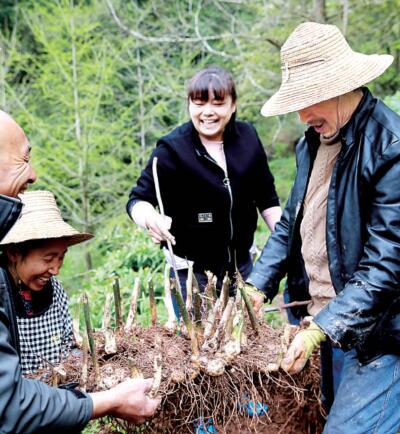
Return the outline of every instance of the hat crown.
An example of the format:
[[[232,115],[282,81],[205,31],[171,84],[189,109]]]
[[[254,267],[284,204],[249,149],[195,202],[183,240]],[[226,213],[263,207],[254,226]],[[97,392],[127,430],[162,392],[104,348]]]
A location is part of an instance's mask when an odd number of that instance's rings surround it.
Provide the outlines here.
[[[52,214],[56,216],[61,218],[61,213],[56,203],[54,195],[50,191],[38,190],[40,191],[25,192],[22,196],[22,201],[24,205],[22,211],[22,215],[35,214],[39,215],[42,213],[48,214],[46,215]]]
[[[379,76],[388,68],[393,61],[393,56],[385,54],[380,55],[374,54],[367,55],[353,51],[339,29],[333,25],[307,22],[297,26],[281,48],[282,80],[280,88],[263,106],[261,113],[265,116],[284,114],[301,110],[318,103],[350,92],[365,85]]]
[[[20,196],[23,206],[20,217],[5,237],[0,241],[0,245],[11,244],[16,244],[32,240],[62,238],[68,239],[69,246],[92,238],[91,234],[84,232],[80,232],[63,220],[60,209],[58,207],[53,193],[39,190],[39,191],[26,192]]]
[[[344,37],[336,26],[311,22],[307,22],[300,25],[295,29],[281,48],[281,61],[283,71],[287,68],[305,65],[316,62],[323,62],[337,59],[342,56],[348,54],[353,51],[348,44]]]

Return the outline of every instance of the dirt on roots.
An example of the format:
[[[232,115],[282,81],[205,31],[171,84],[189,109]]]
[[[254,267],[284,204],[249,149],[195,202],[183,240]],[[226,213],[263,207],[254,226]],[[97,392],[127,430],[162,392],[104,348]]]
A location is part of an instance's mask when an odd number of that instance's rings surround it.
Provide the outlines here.
[[[124,432],[128,433],[172,433],[176,434],[195,432],[195,425],[202,421],[211,421],[218,433],[234,434],[238,433],[299,434],[313,434],[322,432],[324,416],[320,399],[319,355],[314,354],[304,370],[294,377],[277,368],[285,348],[284,329],[274,329],[263,322],[258,336],[248,326],[247,335],[247,344],[242,347],[241,353],[225,366],[224,374],[211,377],[192,363],[190,341],[182,335],[173,334],[159,326],[144,328],[135,325],[130,334],[121,330],[116,332],[117,353],[111,356],[104,353],[104,336],[101,332],[94,333],[100,370],[97,376],[89,356],[87,380],[82,370],[82,351],[74,350],[62,365],[67,375],[62,378],[63,383],[76,382],[88,392],[109,388],[130,377],[141,376],[146,378],[154,376],[154,359],[161,354],[162,378],[158,392],[162,399],[161,408],[149,422],[139,427],[114,418],[104,419],[101,434]],[[34,377],[50,384],[54,382],[54,373],[42,368]],[[212,432],[204,429],[202,433]]]

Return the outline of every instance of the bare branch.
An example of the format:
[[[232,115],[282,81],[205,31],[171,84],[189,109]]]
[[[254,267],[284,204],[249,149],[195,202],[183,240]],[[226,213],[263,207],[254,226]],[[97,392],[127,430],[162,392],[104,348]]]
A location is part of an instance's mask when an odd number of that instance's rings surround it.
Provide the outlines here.
[[[342,27],[342,31],[344,36],[346,36],[348,24],[349,7],[349,3],[348,0],[342,0],[343,6],[343,10]]]
[[[199,23],[199,18],[201,10],[202,5],[202,1],[199,1],[197,10],[194,16],[195,20],[195,31],[200,40],[206,49],[208,51],[213,54],[215,54],[225,58],[235,59],[238,56],[233,56],[228,54],[225,52],[216,50],[210,46],[208,42],[205,38],[201,36],[200,32]]]
[[[282,44],[277,41],[274,40],[270,38],[266,38],[265,40],[269,43],[275,47],[279,50],[281,49]]]
[[[146,146],[145,133],[145,128],[144,119],[145,115],[144,98],[144,93],[143,89],[144,87],[142,73],[141,56],[140,52],[140,48],[136,48],[137,72],[138,87],[139,105],[139,109],[140,139],[141,147],[143,150]]]
[[[168,35],[160,37],[145,36],[141,33],[131,29],[123,23],[117,14],[111,0],[105,0],[112,16],[117,25],[126,33],[129,34],[135,38],[149,43],[166,43],[189,42],[203,42],[215,40],[221,40],[232,39],[232,34],[228,33],[217,35],[208,36],[186,37],[172,36]]]

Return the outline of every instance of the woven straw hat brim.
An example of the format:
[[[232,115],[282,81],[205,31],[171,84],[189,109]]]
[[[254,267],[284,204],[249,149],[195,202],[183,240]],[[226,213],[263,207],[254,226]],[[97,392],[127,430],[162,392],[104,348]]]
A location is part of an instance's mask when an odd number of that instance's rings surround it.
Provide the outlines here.
[[[50,192],[44,191],[32,191],[20,196],[24,205],[22,211],[21,216],[5,237],[1,240],[0,245],[16,244],[32,240],[41,240],[65,238],[70,246],[93,238],[92,234],[85,232],[80,232],[64,221],[55,201],[54,195]]]
[[[263,106],[260,113],[265,117],[285,114],[298,111],[313,105],[344,94],[354,90],[370,82],[382,74],[393,63],[393,56],[389,55],[366,55],[361,53],[353,52],[351,62],[348,61],[340,63],[338,58],[335,62],[326,62],[322,65],[319,63],[310,64],[297,70],[289,71],[289,79],[285,81],[286,70],[282,74],[282,84],[280,88]]]
[[[30,224],[29,228],[25,228],[23,222],[20,224],[16,223],[17,227],[14,226],[8,234],[3,239],[0,243],[0,245],[16,244],[32,240],[41,240],[65,238],[70,246],[80,243],[93,238],[92,234],[83,232],[81,233],[77,231],[65,222],[58,223],[56,227],[52,227],[49,221],[47,225],[45,221],[42,221],[39,226],[35,224]]]

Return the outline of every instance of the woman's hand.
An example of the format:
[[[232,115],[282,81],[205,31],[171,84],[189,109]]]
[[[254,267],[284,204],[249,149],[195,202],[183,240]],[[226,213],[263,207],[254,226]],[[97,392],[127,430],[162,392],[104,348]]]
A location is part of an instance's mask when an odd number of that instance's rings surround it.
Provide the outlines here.
[[[175,237],[168,231],[171,227],[172,221],[171,217],[161,215],[153,206],[153,205],[146,201],[138,201],[133,206],[130,212],[133,220],[137,225],[147,230],[154,243],[158,244],[162,241],[169,241],[175,246]]]
[[[153,242],[158,244],[163,241],[170,241],[175,246],[175,239],[173,235],[168,231],[171,227],[172,221],[171,217],[163,216],[154,210],[154,212],[150,213],[146,218],[145,225],[151,238],[152,238]]]

